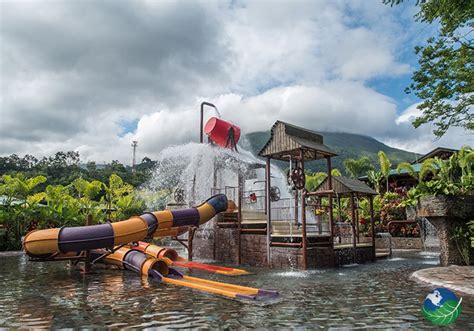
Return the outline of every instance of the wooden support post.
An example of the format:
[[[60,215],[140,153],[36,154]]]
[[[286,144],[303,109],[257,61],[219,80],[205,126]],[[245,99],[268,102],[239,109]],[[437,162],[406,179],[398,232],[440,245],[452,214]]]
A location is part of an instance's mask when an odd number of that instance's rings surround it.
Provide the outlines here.
[[[357,263],[357,257],[356,259],[357,250],[356,231],[356,226],[355,221],[356,223],[355,208],[355,204],[354,193],[351,193],[350,199],[351,203],[351,218],[352,222],[353,246],[353,262],[354,264]]]
[[[218,242],[218,231],[217,220],[213,222],[213,236],[214,234],[213,241],[213,260],[216,260],[217,240]]]
[[[328,193],[329,205],[329,228],[331,235],[331,247],[334,247],[334,236],[333,215],[333,204],[332,193]],[[328,155],[326,158],[327,159],[328,183],[328,191],[332,191],[333,187],[332,186],[332,173],[331,175],[332,168],[331,163],[331,159]]]
[[[375,240],[375,234],[374,219],[373,200],[373,196],[369,196],[369,200],[370,218],[371,223],[372,241],[373,259],[374,262],[376,259]]]
[[[294,208],[294,216],[295,224],[297,227],[299,222],[298,218],[298,214],[299,202],[298,204],[299,193],[297,189],[295,189],[294,197],[295,201]],[[295,160],[295,168],[298,167],[298,161]]]
[[[213,188],[217,188],[218,177],[218,173],[217,164],[216,160],[214,160],[213,178]],[[219,193],[221,193],[220,191]]]
[[[87,274],[91,273],[91,258],[90,251],[86,249],[85,254],[84,263],[84,267],[82,271],[83,274]],[[88,226],[92,225],[92,215],[90,214],[88,214],[86,220],[86,224],[84,225]]]
[[[270,189],[271,181],[270,183],[271,177],[271,168],[270,157],[267,157],[266,164],[266,169],[265,176],[266,174],[265,189],[266,195],[265,199],[266,203],[267,225],[266,233],[267,235],[267,265],[270,266],[271,264],[271,250],[270,252],[271,244],[271,208]]]
[[[317,216],[318,222],[318,233],[321,234],[322,234],[322,214]],[[320,196],[317,196],[317,208],[322,210],[322,200]]]
[[[327,161],[327,172],[328,178],[329,190],[332,190],[332,171],[331,158],[328,156],[326,157]]]
[[[302,237],[303,259],[303,269],[307,271],[307,239],[306,218],[306,206],[304,189],[303,187],[303,191],[301,195],[302,196],[302,200],[301,204],[302,208],[301,212],[302,222]],[[300,149],[300,165],[303,172],[304,174],[304,153],[303,149]]]
[[[218,232],[217,220],[213,220],[213,239],[212,243],[213,247],[213,260],[216,260],[217,240],[218,240],[217,230]],[[211,194],[223,193],[217,189],[217,183],[218,181],[217,170],[218,172],[216,159],[214,159],[213,181],[213,187],[216,191]]]
[[[195,205],[194,204],[196,200],[196,174],[194,174],[192,182],[191,196],[192,202],[191,200],[191,205]]]
[[[238,265],[242,264],[241,263],[241,230],[242,210],[242,206],[243,196],[242,198],[243,192],[243,181],[242,174],[239,173],[238,180],[238,193],[237,191],[238,197]]]
[[[302,203],[301,201],[302,209],[302,239],[303,259],[303,269],[306,270],[308,269],[307,252],[307,241],[306,220],[306,215],[305,211],[306,205],[306,196],[304,192],[302,194]]]
[[[356,218],[356,229],[357,239],[357,243],[360,243],[360,239],[359,216],[359,197],[357,194],[356,199],[357,197],[356,204],[355,212]]]
[[[190,227],[188,231],[188,242],[187,246],[188,252],[188,260],[191,261],[192,261],[193,257],[193,240],[195,232],[197,228],[195,227]]]

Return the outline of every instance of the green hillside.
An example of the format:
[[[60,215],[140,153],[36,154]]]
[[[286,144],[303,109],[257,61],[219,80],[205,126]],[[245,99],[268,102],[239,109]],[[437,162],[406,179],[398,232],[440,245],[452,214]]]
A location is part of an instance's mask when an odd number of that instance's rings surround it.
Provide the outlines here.
[[[344,172],[343,161],[347,158],[358,158],[362,156],[366,156],[373,160],[375,165],[378,165],[378,159],[377,154],[380,150],[384,151],[391,160],[393,165],[403,162],[409,162],[414,161],[419,154],[390,147],[371,137],[356,134],[328,132],[319,132],[324,138],[324,143],[336,152],[338,156],[333,158],[333,167],[339,169]],[[270,137],[270,131],[264,132],[256,132],[245,135],[244,143],[244,147],[250,150],[256,155]],[[306,163],[306,168],[316,171],[324,171],[326,166],[324,160]],[[287,163],[282,162],[278,164],[283,168],[287,167]]]

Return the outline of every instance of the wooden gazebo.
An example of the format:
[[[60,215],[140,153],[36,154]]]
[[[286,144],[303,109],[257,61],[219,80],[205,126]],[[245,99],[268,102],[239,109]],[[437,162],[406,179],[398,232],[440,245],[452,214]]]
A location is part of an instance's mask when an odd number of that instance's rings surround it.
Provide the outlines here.
[[[370,216],[370,223],[372,235],[372,242],[373,260],[376,257],[375,250],[374,214],[373,209],[373,196],[377,195],[377,192],[359,180],[341,176],[336,176],[338,177],[327,178],[312,192],[308,192],[305,194],[307,197],[312,196],[318,200],[318,205],[321,205],[321,198],[326,197],[329,199],[331,206],[333,197],[337,197],[338,203],[342,197],[350,199],[351,213],[352,241],[353,251],[354,253],[353,262],[356,263],[356,255],[357,245],[359,241],[359,221],[355,199],[358,198],[364,197],[369,200]],[[331,214],[330,221],[331,219],[331,237],[334,238],[334,226]],[[306,199],[303,199],[303,203],[306,204]],[[332,214],[332,208],[330,208],[330,213]]]
[[[331,179],[331,157],[338,155],[324,144],[323,137],[315,132],[281,121],[276,121],[271,130],[271,136],[258,155],[266,158],[265,184],[266,196],[265,210],[267,218],[266,230],[267,240],[267,260],[270,264],[271,256],[271,211],[271,160],[289,161],[292,170],[291,177],[293,181],[295,189],[295,221],[298,222],[299,197],[301,192],[304,192],[305,177],[304,174],[304,167],[305,161],[311,161],[315,160],[326,159],[328,179]],[[302,200],[302,245],[304,257],[306,256],[307,246],[304,198],[305,194],[301,194]],[[306,262],[304,267],[306,270]]]

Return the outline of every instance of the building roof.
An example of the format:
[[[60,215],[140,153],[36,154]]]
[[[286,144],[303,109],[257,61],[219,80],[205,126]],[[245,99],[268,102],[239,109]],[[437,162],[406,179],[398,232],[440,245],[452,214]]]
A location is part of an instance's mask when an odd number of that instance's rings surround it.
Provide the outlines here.
[[[414,160],[413,164],[417,163],[421,163],[425,160],[431,158],[437,157],[441,159],[446,159],[450,157],[450,156],[459,151],[456,149],[446,148],[442,147],[438,147],[424,155],[415,161]]]
[[[298,158],[301,151],[303,151],[305,160],[315,160],[327,157],[337,156],[338,155],[323,143],[323,136],[313,131],[303,128],[281,121],[276,121],[271,130],[271,135],[269,139],[258,154],[259,156],[268,157],[281,160],[289,160],[290,156],[293,158]]]
[[[401,175],[408,174],[410,173],[406,170],[408,169],[400,169],[400,173],[396,168],[390,170],[389,176],[396,176]],[[416,163],[411,165],[415,173],[418,173],[421,169],[422,164],[420,163]]]
[[[341,176],[332,176],[332,192],[343,195],[353,193],[365,195],[377,195],[377,192],[364,183],[358,180],[347,177]],[[321,192],[321,193],[329,191],[329,181],[328,176],[313,192]]]

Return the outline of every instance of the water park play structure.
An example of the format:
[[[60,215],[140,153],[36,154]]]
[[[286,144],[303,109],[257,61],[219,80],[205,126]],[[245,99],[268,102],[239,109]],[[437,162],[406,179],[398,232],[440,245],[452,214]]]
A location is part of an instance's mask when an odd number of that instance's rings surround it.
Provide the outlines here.
[[[154,245],[140,241],[145,239],[165,237],[172,235],[177,236],[183,227],[198,226],[207,222],[217,214],[226,210],[229,204],[225,195],[220,194],[212,197],[197,207],[173,211],[167,210],[144,214],[119,222],[79,227],[66,227],[32,231],[25,236],[23,243],[25,251],[35,261],[82,260],[90,258],[94,264],[98,262],[131,270],[157,281],[195,289],[238,299],[261,300],[278,296],[278,292],[235,285],[187,276],[170,267],[174,266],[199,269],[227,275],[241,275],[247,273],[242,270],[190,262],[179,257],[175,251],[168,249],[164,249]]]
[[[228,263],[287,268],[305,269],[368,261],[376,259],[375,238],[360,238],[357,205],[363,196],[371,201],[375,192],[363,183],[349,178],[331,176],[331,158],[337,154],[324,144],[322,135],[278,120],[271,130],[270,138],[259,153],[260,159],[245,151],[238,143],[242,133],[238,126],[222,119],[215,105],[204,101],[201,105],[200,143],[185,150],[175,149],[157,163],[167,167],[155,169],[158,178],[165,177],[158,189],[174,189],[174,204],[170,201],[166,210],[148,213],[118,222],[78,227],[67,227],[32,231],[25,236],[23,243],[25,252],[35,261],[51,261],[68,260],[84,262],[84,271],[88,271],[93,264],[100,263],[122,267],[163,282],[187,287],[235,298],[261,300],[277,296],[277,292],[251,288],[190,277],[178,272],[175,268],[199,269],[218,274],[232,276],[247,274],[244,270],[192,262],[193,255]],[[327,161],[327,179],[313,193],[305,190],[305,161],[321,160]],[[342,196],[351,198],[352,220],[348,233],[350,237],[342,240],[333,216],[333,207]],[[180,258],[174,250],[159,247],[149,243],[151,238],[172,237],[187,248],[188,259]],[[290,171],[285,175],[276,167],[271,165],[271,159],[289,162]],[[204,106],[212,107],[217,111],[218,117],[212,117],[204,124]],[[213,196],[196,207],[190,207],[209,196]],[[169,180],[166,175],[178,176],[178,186],[175,179]],[[204,144],[204,135],[207,135],[209,144]],[[370,219],[373,234],[373,217]]]
[[[368,200],[371,217],[368,223],[369,233],[374,234],[373,198],[377,193],[361,181],[345,177],[333,177],[331,161],[337,154],[324,144],[323,136],[312,131],[278,120],[271,128],[270,137],[258,154],[259,158],[247,154],[240,145],[238,156],[230,155],[209,156],[210,152],[194,156],[202,159],[195,164],[207,164],[206,173],[202,177],[212,173],[213,182],[207,187],[214,193],[224,193],[237,202],[237,208],[221,214],[195,236],[190,235],[191,241],[188,246],[196,249],[195,256],[230,263],[288,269],[308,269],[371,261],[389,254],[376,249],[377,240],[374,235],[362,236],[360,231],[359,212],[360,200]],[[237,151],[236,144],[240,136],[240,128],[219,118],[211,118],[204,127],[203,114],[204,106],[216,107],[204,102],[201,106],[201,131],[200,142],[204,143],[204,133],[208,136],[209,142],[219,148]],[[311,192],[306,191],[305,162],[326,161],[327,178],[322,184]],[[194,200],[197,179],[200,175],[200,169],[193,169],[187,179],[183,179],[184,187],[188,182],[188,201]],[[333,211],[340,206],[342,198],[350,200],[351,222],[345,222]],[[271,160],[277,161],[280,167],[285,163],[290,170],[285,175]]]

